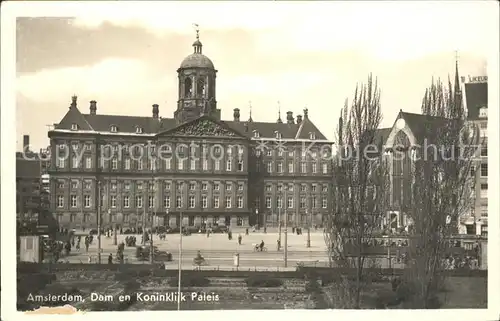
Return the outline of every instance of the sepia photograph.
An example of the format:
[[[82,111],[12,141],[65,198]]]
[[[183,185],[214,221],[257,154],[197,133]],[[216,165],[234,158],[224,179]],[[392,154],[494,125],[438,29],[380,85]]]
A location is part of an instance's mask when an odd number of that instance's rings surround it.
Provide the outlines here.
[[[357,317],[371,318],[373,313],[418,310],[449,316],[456,320],[498,320],[498,226],[498,5],[494,2],[297,2],[273,1],[251,2],[46,2],[8,3],[2,7],[2,231],[2,319],[8,320],[27,315],[66,314],[108,318],[97,312],[126,312],[236,310],[296,311],[301,315],[283,314],[287,319],[312,317],[322,309],[324,318],[335,318],[338,311],[363,310]]]

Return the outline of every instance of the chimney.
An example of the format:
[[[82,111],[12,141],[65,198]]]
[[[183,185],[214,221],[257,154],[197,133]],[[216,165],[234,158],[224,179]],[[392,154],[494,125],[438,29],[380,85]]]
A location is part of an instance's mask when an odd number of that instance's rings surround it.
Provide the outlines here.
[[[296,121],[297,125],[300,125],[302,121],[302,115],[297,115],[296,117]]]
[[[240,120],[240,109],[238,108],[236,108],[232,111],[234,111],[233,115],[234,119],[235,122],[239,122]]]
[[[28,135],[23,135],[23,152],[25,152],[29,151],[30,140],[30,136]]]
[[[76,108],[77,106],[77,96],[75,95],[73,95],[71,99],[72,99],[71,106],[70,104],[70,109],[72,108]]]
[[[294,124],[293,112],[289,111],[285,114],[287,114],[287,124]]]
[[[152,107],[153,107],[152,110],[152,114],[154,119],[158,119],[159,117],[159,105],[157,104],[153,104]]]
[[[91,100],[93,101],[90,101],[90,114],[92,115],[96,115],[97,105],[96,107],[97,102],[95,100]]]
[[[306,108],[303,110],[304,114],[304,119],[308,119],[308,109]]]

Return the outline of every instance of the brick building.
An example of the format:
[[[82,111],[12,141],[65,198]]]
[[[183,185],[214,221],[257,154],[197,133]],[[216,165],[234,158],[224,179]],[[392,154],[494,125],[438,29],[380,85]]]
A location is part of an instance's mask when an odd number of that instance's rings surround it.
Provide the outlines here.
[[[424,146],[424,140],[427,139],[427,146],[433,143],[428,139],[435,134],[435,130],[445,127],[452,120],[448,118],[409,113],[400,111],[392,128],[378,129],[378,135],[384,143],[385,157],[389,166],[390,180],[390,208],[386,217],[387,227],[394,229],[401,229],[412,223],[407,219],[406,211],[411,204],[411,176],[409,175],[412,164],[413,154],[420,153],[420,146]],[[487,237],[487,193],[488,187],[487,180],[488,174],[487,153],[487,82],[465,84],[463,90],[459,80],[457,67],[455,77],[455,85],[454,92],[459,105],[465,107],[468,119],[479,127],[479,141],[482,145],[475,158],[471,174],[476,177],[473,189],[474,199],[470,213],[461,216],[457,226],[460,234],[482,235]],[[393,158],[395,146],[398,146],[400,155],[397,160]]]
[[[464,82],[465,104],[468,114],[468,119],[478,126],[481,140],[481,148],[471,173],[476,179],[475,190],[473,194],[475,199],[473,209],[473,215],[462,222],[466,227],[466,233],[487,236],[488,216],[488,90],[487,77],[475,77],[476,82],[467,82],[464,76],[461,80]]]
[[[211,60],[202,53],[202,45],[198,37],[193,44],[194,52],[183,60],[178,71],[178,104],[172,118],[160,117],[159,105],[153,104],[151,117],[99,114],[96,101],[90,101],[89,113],[84,113],[77,104],[77,97],[73,97],[68,111],[49,133],[52,163],[50,173],[51,209],[60,224],[65,227],[96,227],[98,212],[102,213],[101,225],[131,227],[162,225],[179,226],[182,211],[183,226],[198,226],[204,224],[222,224],[233,226],[277,224],[279,208],[286,214],[290,225],[321,224],[323,214],[328,211],[331,168],[330,160],[331,144],[312,122],[306,108],[303,115],[294,116],[289,111],[284,122],[279,114],[277,122],[259,122],[252,119],[251,112],[248,120],[240,120],[240,110],[235,107],[232,120],[221,120],[221,110],[217,108],[216,91],[216,70]]]
[[[45,155],[43,150],[38,153],[34,152],[29,149],[29,135],[23,135],[23,152],[16,152],[16,212],[17,220],[24,223],[31,222],[34,224],[39,224],[40,216],[42,209],[42,205],[44,198],[44,193],[48,188],[48,181],[46,186],[43,179],[48,170],[48,159]]]

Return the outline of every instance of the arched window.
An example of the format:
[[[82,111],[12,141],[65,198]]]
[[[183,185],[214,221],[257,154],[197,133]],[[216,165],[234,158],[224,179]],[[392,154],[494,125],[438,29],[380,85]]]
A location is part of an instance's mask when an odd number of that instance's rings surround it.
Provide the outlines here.
[[[187,77],[184,82],[184,96],[188,98],[191,97],[192,97],[192,81],[190,77]]]
[[[197,96],[205,97],[206,95],[206,83],[204,79],[202,78],[197,80]]]
[[[395,138],[394,141],[394,148],[399,149],[405,150],[409,148],[410,148],[411,144],[407,134],[403,131],[402,130],[397,133]]]

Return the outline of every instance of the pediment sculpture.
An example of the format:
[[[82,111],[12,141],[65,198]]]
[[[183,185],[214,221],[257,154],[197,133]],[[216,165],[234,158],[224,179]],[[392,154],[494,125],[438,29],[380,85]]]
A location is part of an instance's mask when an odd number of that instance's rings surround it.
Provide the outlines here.
[[[235,137],[236,133],[226,128],[215,122],[208,119],[201,119],[201,120],[190,123],[182,126],[171,132],[170,135],[187,136],[214,136],[231,137]]]

